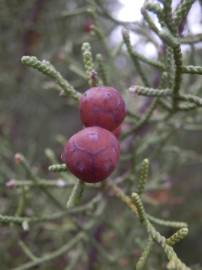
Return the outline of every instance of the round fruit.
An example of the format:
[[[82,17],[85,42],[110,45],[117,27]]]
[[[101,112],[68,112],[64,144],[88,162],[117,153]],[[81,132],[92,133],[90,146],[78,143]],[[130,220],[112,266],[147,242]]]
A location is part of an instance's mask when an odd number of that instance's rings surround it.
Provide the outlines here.
[[[68,167],[71,172],[80,179],[86,182],[93,183],[101,181],[108,177],[112,172],[115,168],[117,164],[119,159],[120,149],[119,143],[115,136],[109,131],[99,127],[90,127],[82,130],[77,133],[71,137],[65,146],[61,157],[63,161]]]
[[[95,87],[91,88],[84,93],[80,100],[80,116],[82,121],[85,126],[99,126],[112,131],[120,125],[124,118],[126,114],[125,104],[123,99],[117,90],[111,87],[101,86],[103,87]]]
[[[86,20],[84,23],[83,27],[84,31],[84,32],[89,33],[93,30],[93,24],[91,20]]]

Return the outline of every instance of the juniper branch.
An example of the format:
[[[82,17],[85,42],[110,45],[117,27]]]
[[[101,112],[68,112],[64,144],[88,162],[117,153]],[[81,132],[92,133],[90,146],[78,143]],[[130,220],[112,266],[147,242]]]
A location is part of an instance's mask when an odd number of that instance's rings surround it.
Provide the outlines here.
[[[84,182],[80,180],[77,180],[77,181],[74,186],[67,202],[66,206],[67,208],[71,208],[75,206],[79,203],[83,193],[84,189]]]
[[[145,265],[149,255],[153,246],[153,239],[150,237],[149,237],[146,245],[141,256],[138,260],[137,264],[136,265],[136,270],[141,270],[143,269]]]
[[[177,243],[184,239],[187,236],[188,232],[188,228],[186,227],[182,228],[181,227],[178,231],[168,238],[166,239],[166,243],[171,246],[173,246]]]
[[[55,213],[50,214],[52,215],[33,216],[30,217],[26,216],[15,216],[1,215],[0,213],[0,224],[10,224],[23,225],[23,223],[35,223],[44,222],[55,221],[62,218],[67,216],[71,214],[76,214],[87,211],[87,210],[92,209],[93,209],[95,205],[99,202],[101,197],[100,196],[96,196],[89,202],[80,206],[70,208],[67,210]]]
[[[152,60],[137,52],[133,50],[132,52],[135,57],[139,60],[147,64],[159,69],[165,70],[165,67],[163,63],[159,61]]]
[[[172,7],[172,0],[166,0],[168,1],[163,1],[164,9],[165,20],[167,25],[170,30],[170,31],[175,32],[176,32],[176,27],[173,20]]]
[[[103,58],[101,54],[97,54],[96,57],[96,58],[98,65],[98,74],[99,74],[104,85],[108,85],[107,70],[106,72],[105,66],[103,62]]]
[[[168,82],[167,80],[167,86],[171,89],[173,88],[174,78],[175,67],[174,63],[173,50],[170,46],[166,46],[165,55],[165,60],[167,75],[168,79],[167,77]]]
[[[118,198],[125,204],[126,204],[131,211],[136,215],[138,214],[136,206],[134,205],[130,197],[125,194],[119,187],[112,183],[112,181],[109,181],[105,184],[108,189],[109,187],[109,190],[113,191],[114,195]]]
[[[65,95],[69,96],[76,100],[77,102],[80,98],[81,94],[75,90],[73,86],[66,80],[61,75],[50,62],[44,60],[42,61],[38,60],[36,57],[32,56],[24,56],[21,58],[21,62],[26,65],[31,67],[50,77],[56,81],[57,83],[62,89]]]
[[[146,227],[148,232],[152,237],[163,249],[169,261],[169,264],[173,263],[172,264],[172,268],[178,270],[192,270],[182,262],[178,257],[173,248],[166,243],[166,238],[163,236],[147,221],[146,223]]]
[[[171,96],[172,94],[172,90],[170,89],[158,89],[146,87],[141,86],[137,85],[133,86],[132,85],[129,89],[130,92],[139,95],[158,97],[165,96]]]
[[[91,48],[90,44],[87,42],[83,42],[81,50],[82,50],[83,62],[87,77],[88,77],[88,82],[90,86],[96,86],[97,82],[97,73],[96,73],[92,55]]]
[[[197,66],[190,65],[186,66],[182,66],[182,71],[183,73],[198,74],[202,75],[202,66]]]
[[[145,184],[148,179],[149,167],[149,161],[148,159],[144,159],[141,165],[140,172],[138,179],[138,194],[141,195],[144,191]]]
[[[179,45],[179,40],[175,37],[172,34],[167,27],[165,27],[161,30],[158,29],[158,28],[153,22],[150,16],[149,15],[147,10],[143,7],[141,10],[142,13],[149,26],[164,42],[171,47],[174,48]]]
[[[32,260],[36,260],[37,258],[28,247],[21,239],[19,242],[19,245],[23,251],[27,256],[29,258]]]
[[[141,79],[145,86],[149,86],[149,84],[148,80],[145,75],[145,73],[144,73],[140,64],[137,57],[137,54],[135,54],[132,48],[128,31],[125,29],[123,29],[122,32],[123,40],[125,44],[128,51],[128,53],[131,58],[131,59],[141,78]]]
[[[170,221],[161,219],[154,217],[151,215],[147,214],[147,218],[152,222],[158,225],[163,226],[177,228],[181,228],[188,227],[186,223],[182,222]]]
[[[83,254],[82,245],[80,250],[79,248],[76,253],[72,259],[71,260],[69,264],[68,262],[68,266],[63,270],[75,270],[76,268],[77,263],[78,263],[81,258]]]
[[[195,35],[190,35],[180,38],[180,43],[183,44],[189,44],[198,43],[202,41],[202,34],[197,34]]]
[[[143,126],[144,126],[144,124],[148,122],[148,121],[152,115],[152,114],[156,108],[158,104],[158,98],[155,98],[152,102],[148,109],[142,117],[136,124],[132,129],[127,132],[123,134],[122,139],[124,139],[128,137],[128,135],[132,134],[133,133],[139,129]]]
[[[136,193],[132,193],[132,198],[135,205],[138,211],[139,216],[140,220],[145,226],[149,235],[151,236],[153,240],[157,242],[163,249],[170,263],[172,262],[173,268],[173,269],[180,270],[192,270],[188,267],[180,260],[172,247],[168,245],[166,241],[167,239],[159,233],[149,221],[146,215],[146,213],[144,209],[144,207],[140,198],[138,194]]]
[[[28,179],[26,180],[22,180],[12,179],[5,183],[7,188],[26,187],[24,188],[30,187],[43,186],[47,188],[56,188],[71,187],[72,185],[72,183],[69,183],[65,181],[62,179],[51,180],[47,179],[47,180],[39,178],[37,184],[32,181]]]
[[[60,14],[59,18],[66,18],[73,17],[78,15],[87,14],[85,13],[92,14],[92,9],[90,8],[86,8],[86,7],[84,8],[79,8],[75,10],[71,11],[65,11]]]
[[[163,28],[165,25],[165,13],[164,15],[163,10],[161,6],[160,5],[160,4],[152,2],[148,2],[150,1],[146,2],[145,1],[144,8],[146,9],[151,12],[152,12],[157,15],[159,22]]]
[[[201,107],[202,105],[202,98],[192,95],[187,94],[185,95],[181,95],[178,97],[177,98],[182,100],[191,102],[195,104],[196,105]]]
[[[41,190],[55,205],[56,206],[61,209],[64,209],[64,206],[51,194],[53,193],[50,193],[48,189],[47,189],[43,186],[37,185],[40,180],[39,180],[37,176],[35,176],[31,169],[31,168],[28,162],[23,155],[19,154],[16,154],[20,160],[20,163],[27,173],[32,181],[35,183],[39,190]]]
[[[179,94],[180,87],[181,83],[182,67],[182,55],[180,46],[177,46],[173,48],[173,52],[175,64],[175,75],[173,89],[173,109],[176,110],[177,108],[177,97]]]
[[[182,21],[187,15],[189,11],[191,8],[191,7],[195,0],[182,0],[177,7],[174,14],[174,20],[176,25],[179,25]]]
[[[67,167],[66,164],[54,164],[52,165],[51,165],[48,167],[49,171],[58,172],[60,172],[67,171]]]
[[[13,269],[14,270],[26,270],[31,268],[45,263],[55,259],[56,258],[67,252],[74,247],[77,243],[81,241],[84,236],[84,233],[82,232],[80,233],[79,233],[66,244],[61,247],[55,251],[52,252],[43,256],[43,257],[38,258],[33,261],[26,263],[20,266]]]

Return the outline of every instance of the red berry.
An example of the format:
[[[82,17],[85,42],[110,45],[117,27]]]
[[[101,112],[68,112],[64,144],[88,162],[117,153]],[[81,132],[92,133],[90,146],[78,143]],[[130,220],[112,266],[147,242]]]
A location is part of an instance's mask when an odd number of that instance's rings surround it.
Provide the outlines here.
[[[68,167],[71,172],[80,179],[86,182],[95,183],[103,180],[109,176],[115,168],[117,164],[119,159],[120,149],[119,143],[115,136],[109,131],[99,127],[90,127],[82,130],[77,133],[71,137],[65,146],[61,157]]]
[[[112,133],[116,136],[117,139],[119,139],[121,134],[121,129],[122,131],[121,126],[120,126],[118,127],[114,130],[113,131]]]
[[[83,27],[84,31],[84,32],[89,33],[91,32],[93,28],[93,24],[91,20],[86,20],[84,23]]]
[[[99,126],[112,131],[120,125],[124,118],[126,114],[125,104],[123,99],[117,90],[111,87],[102,86],[104,87],[95,87],[91,88],[84,93],[80,100],[80,116],[82,121],[85,126]]]

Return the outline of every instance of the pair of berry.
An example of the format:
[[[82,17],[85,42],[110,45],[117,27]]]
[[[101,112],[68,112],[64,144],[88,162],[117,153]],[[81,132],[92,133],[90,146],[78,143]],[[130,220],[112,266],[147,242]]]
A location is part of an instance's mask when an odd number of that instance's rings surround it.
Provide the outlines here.
[[[86,91],[80,100],[80,116],[82,123],[87,127],[72,136],[64,147],[61,157],[63,161],[74,175],[83,181],[93,183],[101,181],[108,177],[113,171],[118,163],[120,152],[120,145],[115,135],[119,136],[120,126],[126,114],[125,104],[123,99],[120,95],[117,90],[111,87],[103,86],[101,87],[93,87]]]

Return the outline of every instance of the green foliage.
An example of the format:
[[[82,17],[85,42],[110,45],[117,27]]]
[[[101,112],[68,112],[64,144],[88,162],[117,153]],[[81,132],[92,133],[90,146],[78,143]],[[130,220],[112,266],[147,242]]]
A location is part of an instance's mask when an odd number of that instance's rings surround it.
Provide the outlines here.
[[[34,68],[43,73],[46,75],[50,76],[51,78],[55,79],[58,84],[62,89],[63,90],[65,95],[69,96],[77,100],[79,99],[80,95],[69,83],[65,80],[64,79],[59,72],[57,72],[55,68],[47,61],[39,61],[36,57],[24,56],[23,55],[21,62],[22,60],[22,63],[33,68]]]
[[[7,89],[12,84],[19,87],[17,91],[13,89],[12,98],[16,101],[20,91],[24,94],[34,97],[39,94],[36,88],[57,89],[64,99],[62,114],[57,114],[63,101],[59,99],[56,107],[56,98],[50,91],[44,94],[38,116],[28,117],[26,129],[34,129],[36,133],[30,131],[29,142],[26,141],[28,135],[23,137],[17,147],[10,145],[9,135],[4,131],[8,128],[3,127],[1,150],[0,156],[2,165],[0,183],[8,197],[5,201],[1,192],[3,205],[0,216],[2,227],[10,237],[0,249],[0,253],[8,253],[9,257],[0,255],[1,264],[5,269],[22,270],[37,267],[41,269],[147,269],[174,269],[179,270],[200,269],[200,265],[192,268],[183,263],[187,256],[179,256],[176,248],[178,242],[182,242],[180,249],[184,251],[182,240],[192,232],[194,224],[188,229],[188,223],[168,220],[167,216],[174,216],[169,203],[176,204],[176,212],[180,219],[183,217],[191,223],[193,209],[190,201],[177,205],[174,192],[180,193],[177,181],[169,181],[175,174],[194,160],[201,163],[202,157],[196,150],[187,148],[180,142],[179,135],[186,131],[192,134],[196,131],[201,131],[201,80],[202,68],[199,61],[200,50],[194,49],[194,44],[202,41],[201,34],[183,36],[180,29],[194,1],[182,0],[174,11],[171,6],[172,1],[146,1],[141,10],[144,20],[140,23],[124,23],[113,17],[109,12],[107,2],[96,0],[88,1],[61,1],[56,10],[54,1],[49,2],[50,11],[46,10],[44,18],[37,28],[38,18],[33,17],[30,23],[35,28],[33,39],[37,37],[36,29],[41,29],[46,41],[39,58],[49,59],[41,61],[34,56],[23,56],[21,60],[22,64],[37,70],[46,76],[41,78],[39,74],[30,73],[21,66],[17,81],[8,82],[8,74],[4,71],[0,77]],[[121,139],[122,151],[120,166],[112,176],[103,183],[93,184],[83,183],[71,174],[65,164],[59,163],[58,154],[66,140],[66,130],[71,133],[74,126],[67,121],[66,116],[70,113],[69,120],[76,112],[66,111],[67,105],[76,107],[84,89],[88,86],[111,84],[120,89],[127,102],[128,115]],[[132,44],[130,37],[134,31],[145,42],[150,42],[155,46],[158,53],[158,59],[150,59],[138,52]],[[9,19],[18,11],[19,0],[12,4],[3,3],[5,15],[3,19],[4,23],[10,23]],[[109,46],[109,34],[118,26],[122,26],[122,41],[114,46]],[[46,102],[54,110],[42,127],[35,124],[40,122]],[[82,20],[91,24],[90,33],[76,33]],[[42,129],[45,134],[45,144],[39,142],[34,145],[34,134],[40,134]],[[25,151],[27,158],[21,154],[15,154],[15,170],[13,166],[12,156],[23,144]],[[26,41],[24,53],[36,54],[30,41]],[[22,115],[30,116],[22,107],[26,105],[19,102],[13,114],[20,108]],[[47,128],[49,122],[54,122],[54,130],[65,135],[58,135]],[[186,197],[192,184],[181,185]],[[191,50],[182,55],[182,44],[188,44]],[[53,20],[55,24],[49,36],[50,28],[44,23]],[[147,102],[142,104],[137,95],[146,96]],[[21,254],[15,259],[11,260],[12,250]],[[65,33],[71,34],[71,38],[57,30],[66,27]],[[32,7],[23,1],[22,11]],[[39,12],[37,0],[31,12]],[[7,119],[7,113],[0,119],[4,126]],[[56,151],[45,149],[46,161],[42,149],[51,146]],[[168,197],[166,209],[160,204]],[[150,13],[155,14],[159,22],[158,26]],[[153,33],[159,38],[163,45],[156,42]],[[53,8],[54,19],[48,16]],[[199,219],[194,219],[194,223],[202,221],[199,212]],[[25,34],[30,31],[32,27],[24,30]],[[13,105],[12,101],[7,103],[9,108]],[[34,151],[40,151],[35,159]],[[188,248],[188,255],[194,251]],[[49,141],[46,137],[57,138]],[[29,160],[35,160],[35,166]],[[173,186],[171,195],[170,182]],[[161,257],[161,252],[168,258]],[[126,51],[121,48],[126,45]],[[27,112],[32,109],[26,107]]]

